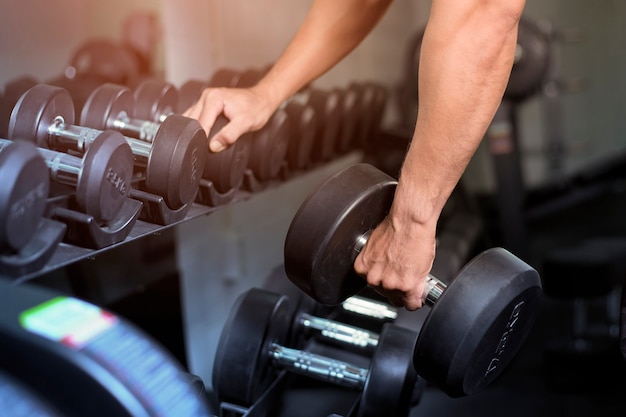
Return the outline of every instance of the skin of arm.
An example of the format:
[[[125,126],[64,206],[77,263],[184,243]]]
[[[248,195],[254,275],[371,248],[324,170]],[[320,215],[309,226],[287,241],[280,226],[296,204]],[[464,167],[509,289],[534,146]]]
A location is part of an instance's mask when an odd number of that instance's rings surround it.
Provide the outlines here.
[[[218,115],[222,113],[231,121],[212,137],[210,144],[210,151],[219,152],[232,144],[245,132],[257,130],[264,126],[281,103],[304,86],[330,69],[356,47],[377,24],[393,0],[315,0],[298,31],[285,50],[270,70],[256,86],[246,89],[210,88],[204,90],[199,101],[182,114],[199,120],[204,129],[209,132]]]
[[[434,260],[436,226],[443,207],[481,141],[502,99],[513,63],[519,21],[524,7],[524,0],[433,0],[430,15],[422,42],[418,83],[419,105],[417,120],[412,139],[400,172],[399,182],[389,215],[372,233],[354,264],[355,271],[366,278],[369,285],[388,297],[392,303],[414,310],[423,306],[422,295],[427,276]]]

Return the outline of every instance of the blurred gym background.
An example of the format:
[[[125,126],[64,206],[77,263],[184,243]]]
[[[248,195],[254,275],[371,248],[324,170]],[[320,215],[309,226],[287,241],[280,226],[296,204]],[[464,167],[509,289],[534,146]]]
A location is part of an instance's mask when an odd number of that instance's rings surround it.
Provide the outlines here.
[[[624,415],[624,377],[626,373],[618,353],[619,300],[626,267],[626,224],[623,220],[626,149],[626,3],[620,0],[527,0],[524,16],[546,35],[550,46],[550,70],[535,90],[511,102],[501,117],[514,128],[516,153],[504,161],[490,148],[494,141],[485,139],[460,184],[484,223],[485,244],[506,246],[539,270],[545,282],[547,301],[535,333],[502,384],[477,398],[452,400],[435,392],[425,394],[414,415],[548,415],[553,416]],[[235,297],[250,286],[260,285],[282,261],[282,247],[289,222],[305,195],[328,174],[364,158],[356,152],[247,200],[185,223],[34,279],[33,281],[85,297],[129,317],[159,339],[210,388],[213,353],[229,308]],[[5,0],[0,18],[0,86],[24,75],[42,80],[76,76],[67,65],[80,47],[97,38],[133,45],[148,75],[162,78],[179,86],[191,78],[206,79],[219,68],[264,68],[279,55],[303,19],[311,2],[302,0],[224,1],[188,0],[32,1]],[[399,164],[407,138],[413,90],[406,72],[415,50],[414,43],[427,18],[430,4],[428,0],[396,0],[373,33],[341,63],[314,83],[321,88],[343,86],[353,81],[373,81],[387,87],[388,99],[382,123],[382,139],[366,157],[392,172]],[[578,351],[567,344],[584,333],[588,343]]]

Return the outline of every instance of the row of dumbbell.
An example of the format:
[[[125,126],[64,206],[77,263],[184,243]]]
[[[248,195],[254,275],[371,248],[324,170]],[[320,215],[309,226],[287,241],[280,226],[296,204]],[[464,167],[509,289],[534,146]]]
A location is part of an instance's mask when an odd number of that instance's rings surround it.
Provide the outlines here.
[[[308,168],[312,163],[329,159],[350,149],[355,141],[354,134],[376,131],[372,127],[374,119],[373,114],[381,114],[384,106],[384,89],[374,85],[352,83],[343,94],[339,88],[328,92],[310,89],[287,102],[274,116],[267,126],[254,134],[252,138],[240,140],[239,145],[217,155],[209,153],[202,175],[218,193],[226,193],[241,186],[246,168],[251,171],[258,182],[264,183],[277,177],[283,166],[293,170]],[[100,86],[91,92],[80,112],[80,126],[102,130],[113,129],[133,138],[152,143],[157,150],[163,148],[164,136],[179,136],[174,149],[177,153],[169,157],[154,158],[152,152],[159,153],[132,139],[130,143],[145,165],[149,192],[166,196],[168,208],[175,209],[189,200],[189,196],[175,196],[170,188],[159,187],[151,178],[156,170],[166,166],[175,171],[169,178],[173,182],[187,180],[181,177],[185,153],[189,148],[196,130],[183,125],[170,130],[161,127],[162,122],[171,115],[182,112],[198,98],[203,88],[207,86],[233,85],[246,86],[251,84],[251,70],[239,77],[244,83],[226,83],[225,78],[234,78],[235,71],[220,70],[209,82],[189,81],[179,89],[166,82],[155,80],[144,81],[133,93],[126,87],[109,84]],[[69,124],[70,108],[65,108],[61,116],[65,121],[63,128],[54,132],[57,136],[65,134]],[[36,97],[27,104],[31,107],[48,105],[49,99]],[[214,205],[214,199],[202,198],[206,193],[201,193],[199,203]],[[222,118],[217,123],[217,129],[225,122]],[[184,129],[187,137],[180,138]],[[30,82],[26,82],[20,87],[25,88]]]
[[[243,176],[242,169],[248,169],[254,175],[253,179],[263,184],[277,177],[283,168],[294,170],[306,169],[317,163],[329,160],[369,141],[378,132],[386,101],[386,90],[380,85],[369,82],[359,83],[353,82],[345,88],[336,88],[325,90],[309,87],[287,100],[275,114],[266,127],[251,135],[238,146],[207,162],[203,178],[210,180],[218,193],[225,193],[241,185]],[[100,85],[76,83],[65,83],[64,87],[72,96],[76,113],[75,119],[80,121],[81,125],[100,129],[111,127],[133,137],[146,137],[155,135],[155,127],[131,122],[141,121],[159,122],[172,113],[182,113],[198,99],[203,89],[207,87],[248,87],[257,82],[263,72],[252,69],[240,72],[228,69],[222,69],[215,72],[209,80],[189,80],[179,88],[167,82],[155,80],[147,80],[139,84],[134,93],[134,118],[139,120],[127,120],[133,118],[129,109],[121,108],[126,116],[108,114],[108,119],[102,115],[131,104],[121,93],[114,91],[103,92]],[[22,93],[38,82],[31,77],[23,77],[5,85],[4,113],[13,109],[13,104]],[[202,198],[206,193],[200,193],[199,202],[213,206],[215,198]],[[122,101],[121,105],[113,102]],[[9,117],[3,114],[2,119]]]
[[[278,112],[278,118],[282,112],[286,112],[293,121],[292,128],[298,139],[288,145],[287,156],[290,167],[301,168],[318,161],[325,161],[354,148],[365,146],[376,136],[384,115],[387,98],[386,88],[378,83],[370,82],[352,82],[344,88],[321,89],[313,86],[306,87],[285,102]],[[267,70],[252,68],[240,71],[229,68],[221,68],[215,72],[209,80],[189,80],[180,86],[180,112],[184,111],[198,99],[202,90],[208,87],[246,88],[255,85]]]
[[[287,144],[290,134],[283,129],[272,133],[271,127],[258,132],[254,139],[241,140],[227,151],[216,154],[206,152],[206,137],[197,122],[176,114],[181,102],[178,92],[171,84],[155,80],[143,82],[134,92],[123,86],[106,84],[96,88],[82,108],[80,125],[74,125],[75,108],[69,93],[61,88],[39,83],[29,89],[14,106],[7,133],[10,140],[24,139],[33,141],[39,148],[69,153],[64,156],[47,152],[46,157],[54,181],[74,188],[73,207],[90,217],[82,221],[83,227],[73,227],[74,242],[88,242],[84,246],[101,247],[124,240],[142,208],[127,202],[129,195],[149,206],[156,196],[159,217],[149,213],[146,220],[167,224],[171,219],[178,220],[192,202],[199,202],[197,191],[202,182],[209,184],[202,189],[214,189],[213,195],[236,191],[251,167],[257,184],[273,179],[278,173],[279,164],[272,164],[277,149],[268,141],[278,139]],[[32,210],[22,216],[22,223],[36,224],[41,210]],[[14,190],[12,198],[5,201],[6,208],[20,202],[18,195],[35,195],[25,190]],[[20,169],[14,162],[10,169],[14,178],[27,166],[30,158],[27,154]],[[2,243],[4,248],[12,252],[21,250],[7,238]],[[291,135],[294,143],[303,144],[299,135]],[[258,156],[256,165],[248,163],[252,154]],[[287,126],[289,122],[288,116],[278,123]],[[80,224],[72,214],[73,225]]]

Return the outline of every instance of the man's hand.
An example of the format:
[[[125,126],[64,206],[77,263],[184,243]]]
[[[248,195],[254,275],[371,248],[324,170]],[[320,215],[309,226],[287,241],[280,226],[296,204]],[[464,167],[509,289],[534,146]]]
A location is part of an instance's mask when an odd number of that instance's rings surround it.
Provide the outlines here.
[[[252,88],[248,89],[234,88],[207,88],[203,92],[199,100],[182,114],[198,120],[208,135],[212,128],[218,115],[222,114],[231,121],[212,136],[209,147],[212,152],[220,152],[235,143],[245,133],[261,129],[267,122],[275,109],[267,100],[264,95],[258,93]]]
[[[426,277],[431,270],[435,254],[435,228],[414,224],[405,224],[393,220],[389,215],[372,233],[355,261],[354,266],[356,273],[366,278],[368,285],[375,289],[390,300],[395,306],[403,306],[410,310],[415,310],[423,306],[422,297],[426,281]]]

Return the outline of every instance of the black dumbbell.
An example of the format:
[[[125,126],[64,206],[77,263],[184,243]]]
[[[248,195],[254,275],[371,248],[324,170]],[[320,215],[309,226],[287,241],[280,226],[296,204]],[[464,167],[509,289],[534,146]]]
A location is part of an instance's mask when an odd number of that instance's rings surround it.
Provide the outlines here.
[[[390,304],[377,301],[370,298],[354,295],[343,301],[341,305],[342,310],[365,317],[369,318],[373,320],[378,320],[382,322],[387,321],[394,321],[398,316],[398,309]]]
[[[28,75],[23,75],[7,82],[4,86],[4,90],[2,95],[0,98],[0,137],[6,138],[8,134],[8,128],[10,117],[12,110],[22,94],[35,85],[39,83],[39,81],[33,77]]]
[[[539,312],[542,291],[539,275],[534,269],[504,249],[492,248],[480,254],[463,267],[448,286],[432,275],[428,277],[422,300],[431,309],[420,331],[415,348],[413,361],[418,374],[453,397],[473,394],[488,386],[506,367],[518,352],[530,332]],[[388,214],[398,181],[370,165],[362,163],[347,168],[331,176],[306,198],[291,222],[284,246],[285,271],[289,279],[321,304],[336,305],[366,287],[366,281],[354,272],[353,263],[369,234]]]
[[[135,99],[134,116],[138,119],[160,123],[167,117],[176,113],[179,101],[179,91],[173,84],[159,79],[146,79],[139,83],[135,89],[133,94]]]
[[[310,87],[296,94],[296,99],[304,102],[313,108],[319,119],[319,125],[311,152],[311,159],[315,162],[321,162],[329,160],[336,154],[336,146],[340,133],[341,125],[343,117],[342,96],[340,89],[336,88],[326,90]]]
[[[367,149],[378,133],[380,129],[385,109],[387,97],[387,92],[384,86],[371,81],[369,82],[352,83],[353,87],[360,91],[358,122],[354,140],[352,145],[357,148],[363,149]]]
[[[0,188],[0,251],[4,253],[12,253],[17,252],[24,248],[35,234],[40,225],[40,220],[43,218],[49,194],[50,180],[47,165],[34,144],[19,140],[2,147],[0,154],[0,180],[3,184]]]
[[[131,150],[121,134],[113,131],[105,131],[97,136],[84,154],[82,158],[61,152],[43,148],[38,148],[39,152],[45,161],[48,168],[51,179],[61,184],[68,185],[75,188],[75,200],[78,207],[82,212],[93,217],[96,223],[101,225],[115,219],[122,209],[130,191],[133,172],[133,158]],[[0,139],[0,146],[4,147],[9,145],[12,141]]]
[[[353,351],[361,355],[370,355],[375,351],[381,337],[380,332],[384,325],[393,321],[397,318],[397,308],[367,297],[357,296],[350,297],[343,302],[341,307],[343,311],[348,311],[351,316],[366,319],[376,324],[376,331],[352,325],[346,322],[331,319],[319,315],[323,307],[289,281],[293,288],[288,290],[287,294],[279,292],[289,298],[290,312],[292,318],[287,340],[289,347],[302,348],[309,343],[312,337],[317,341],[321,341],[345,350]],[[420,401],[425,382],[419,375],[411,400],[411,404],[415,405]]]
[[[223,193],[239,187],[243,181],[249,163],[251,151],[252,139],[251,134],[245,134],[232,145],[219,153],[208,152],[203,177],[213,183],[217,191]],[[204,89],[213,86],[205,81],[195,80],[188,80],[179,88],[179,97],[178,108],[181,113],[198,100],[201,94]],[[211,130],[208,134],[209,139],[227,123],[228,119],[221,114],[216,120]]]
[[[379,340],[379,334],[371,330],[351,325],[347,323],[331,319],[327,317],[323,317],[316,313],[316,302],[307,295],[301,292],[302,295],[294,300],[293,297],[289,298],[290,304],[295,304],[295,309],[293,314],[289,331],[290,336],[289,341],[290,346],[300,347],[304,346],[311,337],[321,340],[334,345],[364,353],[369,353],[373,352],[377,345]]]
[[[341,90],[342,94],[341,107],[342,117],[338,139],[335,145],[335,151],[341,155],[351,150],[358,131],[361,112],[361,91],[355,83],[351,83],[346,87]]]
[[[164,88],[163,93],[166,98],[162,103],[157,102],[149,104],[146,97],[140,106],[136,105],[135,95],[129,88],[114,84],[104,84],[93,91],[86,102],[81,115],[81,125],[95,129],[114,129],[130,137],[129,143],[139,150],[146,146],[140,143],[145,142],[151,144],[150,158],[146,175],[146,183],[149,188],[156,187],[155,182],[149,179],[162,175],[164,170],[169,171],[169,179],[171,186],[164,195],[169,206],[176,209],[193,200],[206,167],[207,151],[207,143],[206,134],[198,122],[183,116],[167,112],[177,101],[176,97],[170,98],[173,94],[171,89]],[[150,119],[140,119],[135,117],[135,110],[139,106]],[[171,152],[169,156],[158,152],[162,147]],[[164,165],[153,167],[152,158]],[[152,94],[144,90],[144,95]]]
[[[205,160],[203,150],[206,145],[206,136],[197,121],[180,116],[174,115],[161,124],[156,135],[151,143],[128,137],[124,137],[134,156],[134,164],[145,169],[145,180],[147,191],[163,197],[169,208],[177,209],[192,201],[195,197]],[[103,131],[83,126],[74,125],[74,112],[72,99],[65,89],[44,84],[39,84],[26,92],[20,99],[12,112],[9,130],[10,139],[21,138],[29,138],[35,141],[38,146],[58,150],[72,149],[81,153],[86,151]],[[180,143],[182,138],[187,139],[186,143]]]
[[[314,108],[303,102],[295,98],[291,98],[283,103],[281,107],[286,112],[289,122],[292,127],[292,136],[288,141],[287,146],[286,159],[288,167],[292,170],[306,169],[312,163],[312,152],[318,132],[321,127],[319,118]]]
[[[250,135],[245,135],[232,146],[225,150],[218,153],[208,152],[208,146],[205,166],[202,177],[207,180],[211,181],[218,192],[224,193],[239,187],[243,180],[250,156],[251,148]],[[175,111],[180,105],[181,100],[179,91],[171,84],[157,79],[151,79],[140,83],[134,93],[136,103],[135,116],[141,119],[147,119],[157,122],[161,122]],[[214,126],[208,134],[208,139],[227,123],[227,119],[221,116],[216,119]],[[202,90],[200,86],[196,85],[198,98]],[[189,87],[186,94],[190,94]]]
[[[208,83],[213,86],[224,87],[235,87],[238,85],[241,74],[241,72],[236,70],[232,68],[221,68],[213,73]]]
[[[412,365],[412,354],[416,336],[414,332],[389,323],[383,327],[378,344],[369,362],[369,368],[364,368],[329,357],[287,347],[285,343],[291,318],[288,298],[266,290],[252,288],[238,297],[232,308],[218,343],[213,372],[213,387],[220,402],[229,402],[246,406],[253,404],[271,384],[279,371],[285,370],[344,387],[360,390],[361,394],[357,413],[360,417],[385,415],[408,416],[417,376]]]

